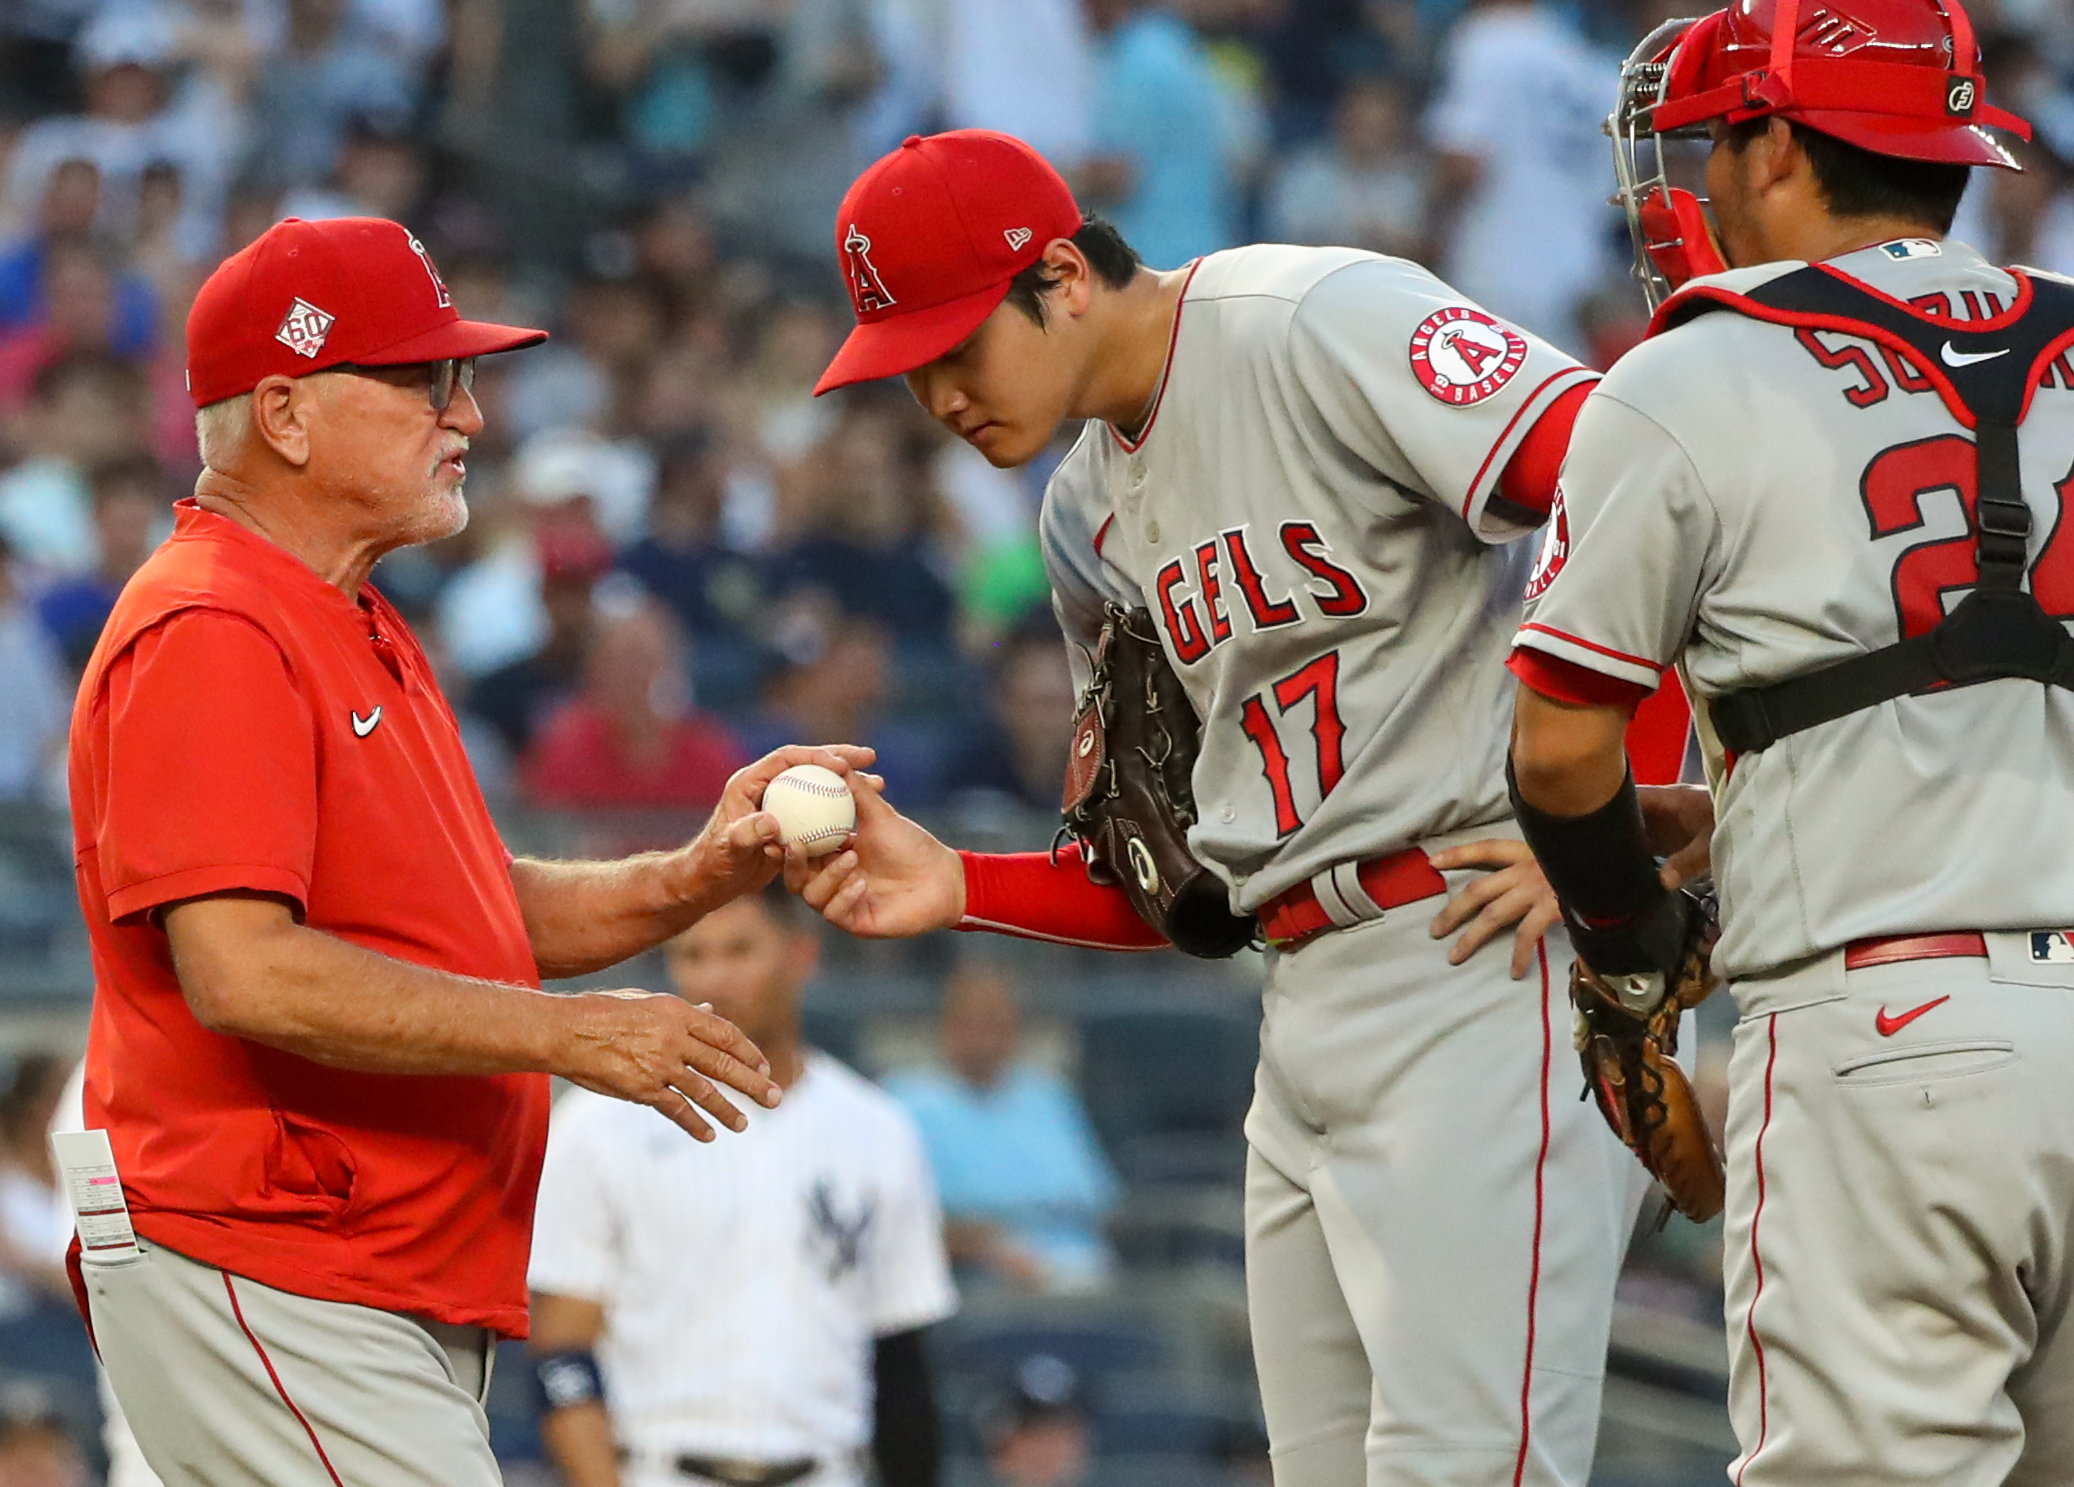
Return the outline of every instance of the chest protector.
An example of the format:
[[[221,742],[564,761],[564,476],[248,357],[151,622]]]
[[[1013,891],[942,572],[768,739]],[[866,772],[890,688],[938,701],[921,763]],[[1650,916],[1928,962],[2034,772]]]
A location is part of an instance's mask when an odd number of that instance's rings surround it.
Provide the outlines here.
[[[1741,294],[1702,284],[1666,302],[1651,329],[1654,334],[1709,311],[1731,311],[1776,324],[1858,337],[1888,347],[1928,379],[1956,419],[1974,432],[1977,498],[1973,515],[1978,583],[1952,611],[1926,632],[1781,682],[1724,694],[1709,701],[1709,713],[1720,742],[1735,755],[1759,752],[1779,739],[1899,697],[1997,679],[2022,678],[2074,690],[2074,640],[2024,586],[2032,516],[2019,485],[2018,433],[2036,390],[2058,356],[2074,344],[2074,286],[2011,271],[2019,286],[2015,306],[1990,320],[1961,322],[1932,316],[1822,266],[1808,266]]]

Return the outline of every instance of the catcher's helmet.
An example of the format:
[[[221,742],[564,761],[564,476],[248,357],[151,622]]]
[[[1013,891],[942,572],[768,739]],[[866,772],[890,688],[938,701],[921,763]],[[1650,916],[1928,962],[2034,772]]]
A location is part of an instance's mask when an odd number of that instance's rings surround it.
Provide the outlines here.
[[[1722,266],[1695,234],[1701,222],[1696,198],[1668,186],[1658,139],[1704,135],[1707,124],[1778,116],[1876,154],[1929,162],[2018,168],[1984,125],[2030,137],[2022,119],[1985,103],[1974,29],[1959,0],[1842,0],[1848,11],[1829,0],[1738,0],[1737,4],[1697,19],[1666,22],[1640,44],[1623,65],[1619,98],[1606,130],[1613,138],[1620,197],[1641,250],[1637,268],[1653,305],[1687,272],[1706,272]]]

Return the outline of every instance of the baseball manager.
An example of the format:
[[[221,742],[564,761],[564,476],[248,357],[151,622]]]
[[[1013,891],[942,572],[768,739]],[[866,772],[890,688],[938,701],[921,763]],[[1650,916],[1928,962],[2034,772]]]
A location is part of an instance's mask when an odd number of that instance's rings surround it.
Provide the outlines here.
[[[481,1408],[495,1336],[526,1331],[525,1270],[552,1075],[660,1110],[702,1140],[744,1121],[718,1086],[776,1103],[765,1059],[733,1025],[669,995],[542,995],[539,978],[594,972],[662,940],[772,875],[776,822],[756,809],[765,782],[792,761],[846,769],[867,751],[785,749],[734,776],[709,826],[685,849],[608,864],[545,863],[510,857],[475,785],[452,714],[409,627],[367,580],[384,552],[452,535],[466,523],[464,453],[484,420],[471,392],[474,357],[538,344],[543,332],[461,320],[423,245],[393,221],[283,222],[219,267],[188,320],[189,379],[205,468],[168,541],[128,583],[85,672],[71,729],[70,780],[78,882],[97,974],[84,1096],[87,1127],[106,1130],[136,1242],[95,1231],[77,1273],[101,1354],[147,1460],[169,1487],[373,1483],[478,1487],[499,1480]]]

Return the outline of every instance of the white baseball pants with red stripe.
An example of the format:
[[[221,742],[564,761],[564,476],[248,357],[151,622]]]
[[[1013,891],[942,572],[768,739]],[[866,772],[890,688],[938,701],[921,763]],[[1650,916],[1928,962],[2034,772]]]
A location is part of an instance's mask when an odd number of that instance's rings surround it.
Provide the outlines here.
[[[483,1409],[493,1340],[484,1329],[445,1326],[362,1306],[309,1299],[236,1277],[140,1239],[141,1257],[112,1264],[82,1263],[101,1358],[144,1456],[166,1487],[490,1487],[501,1482]]]
[[[1453,968],[1427,928],[1441,898],[1392,909],[1381,921],[1323,935],[1289,954],[1271,954],[1256,1097],[1248,1119],[1247,1266],[1251,1328],[1277,1487],[1585,1487],[1594,1453],[1614,1286],[1647,1176],[1580,1093],[1566,988],[1570,951],[1559,930],[1525,981],[1509,978],[1509,937]]]
[[[2063,1487],[2074,1477],[2074,1124],[2074,966],[2032,958],[2029,933],[1988,934],[1990,956],[1923,960],[1844,971],[1839,951],[1786,975],[1736,985],[1741,1020],[1731,1061],[1725,1270],[1732,1413],[1742,1451],[1730,1479],[1744,1487]]]

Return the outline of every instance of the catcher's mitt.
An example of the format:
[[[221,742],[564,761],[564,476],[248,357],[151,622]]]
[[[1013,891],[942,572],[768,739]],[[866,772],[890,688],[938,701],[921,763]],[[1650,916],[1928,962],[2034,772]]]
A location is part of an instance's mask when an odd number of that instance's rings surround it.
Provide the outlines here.
[[[1200,721],[1164,653],[1150,611],[1111,604],[1093,659],[1091,679],[1080,700],[1062,798],[1063,831],[1080,842],[1091,880],[1122,886],[1139,916],[1182,951],[1203,958],[1226,958],[1251,943],[1255,920],[1231,914],[1226,886],[1192,857],[1185,835],[1196,819],[1191,775],[1199,751]]]
[[[1678,965],[1664,974],[1602,976],[1579,959],[1573,965],[1570,992],[1576,1016],[1575,1039],[1589,1089],[1609,1125],[1665,1189],[1669,1206],[1696,1222],[1707,1222],[1722,1210],[1724,1199],[1724,1162],[1699,1110],[1692,1086],[1675,1058],[1681,1016],[1712,992],[1716,984],[1707,963],[1719,931],[1712,898],[1685,893],[1687,929]]]

